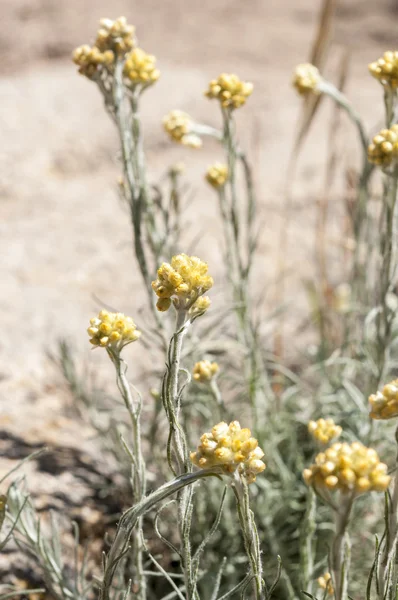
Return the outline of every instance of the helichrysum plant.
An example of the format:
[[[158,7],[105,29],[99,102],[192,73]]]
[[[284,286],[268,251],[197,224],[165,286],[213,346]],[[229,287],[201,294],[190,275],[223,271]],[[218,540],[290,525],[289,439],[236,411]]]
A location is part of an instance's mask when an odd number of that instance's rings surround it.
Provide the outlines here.
[[[253,84],[233,73],[223,73],[211,79],[204,93],[211,109],[219,110],[220,126],[211,127],[180,110],[170,110],[161,123],[170,140],[190,148],[205,148],[205,138],[214,138],[220,155],[204,174],[221,214],[228,303],[221,319],[211,314],[209,293],[214,283],[206,261],[181,251],[181,165],[167,166],[166,185],[152,185],[147,167],[141,109],[147,93],[155,93],[160,71],[156,57],[139,46],[134,27],[123,17],[101,20],[93,44],[78,47],[72,56],[80,74],[96,85],[118,133],[122,174],[117,188],[129,210],[134,252],[148,301],[151,324],[138,327],[129,315],[103,310],[89,321],[88,338],[94,349],[103,348],[115,369],[117,385],[126,410],[127,439],[110,417],[109,427],[128,466],[131,488],[131,506],[119,517],[115,535],[108,537],[98,584],[101,600],[127,599],[130,593],[138,600],[153,598],[153,581],[160,576],[167,587],[162,597],[188,600],[241,598],[297,600],[303,590],[311,596],[317,584],[322,596],[348,600],[351,586],[357,594],[371,600],[372,583],[379,600],[395,600],[397,584],[398,479],[379,458],[380,422],[398,417],[396,330],[396,295],[397,255],[396,216],[398,136],[397,122],[398,52],[389,51],[368,67],[384,95],[385,126],[371,141],[359,115],[346,96],[312,64],[298,64],[292,82],[300,96],[330,97],[350,118],[358,137],[358,174],[349,214],[350,258],[344,282],[322,287],[343,333],[336,350],[303,367],[284,365],[262,345],[253,295],[253,264],[261,231],[256,218],[256,195],[250,163],[238,140],[236,111],[249,110]],[[91,593],[84,574],[77,568],[74,583],[64,576],[57,545],[43,540],[32,506],[24,507],[16,487],[8,505],[17,535],[45,567],[50,591],[69,600],[85,600]],[[377,539],[374,562],[368,582],[363,581],[362,565],[350,563],[349,531],[360,531],[362,524],[351,518],[355,507],[370,507],[368,513],[377,513],[378,492],[385,492],[385,533]],[[135,342],[162,355],[149,374],[155,393],[142,393],[128,381],[125,347]],[[384,178],[380,202],[375,203],[371,188],[372,174]],[[242,428],[236,418],[248,404],[252,428]],[[232,379],[231,391],[224,400],[223,382]],[[334,524],[332,542],[326,537],[332,513]],[[168,551],[158,555],[159,541]],[[228,501],[228,490],[232,490],[235,504]],[[376,531],[380,524],[376,519],[369,529]],[[331,417],[307,421],[326,413]],[[370,419],[365,405],[369,396]],[[156,405],[152,416],[149,401]],[[204,530],[211,514],[211,526]]]

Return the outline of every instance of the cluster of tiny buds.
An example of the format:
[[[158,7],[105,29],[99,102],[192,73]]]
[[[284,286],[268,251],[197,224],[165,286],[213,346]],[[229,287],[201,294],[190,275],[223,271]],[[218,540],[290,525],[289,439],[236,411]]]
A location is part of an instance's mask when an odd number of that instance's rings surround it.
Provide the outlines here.
[[[132,86],[139,84],[144,86],[148,86],[156,82],[160,76],[160,72],[156,67],[156,59],[154,55],[148,54],[143,50],[139,48],[135,48],[126,56],[126,60],[124,64],[123,73]]]
[[[109,72],[111,72],[117,57],[123,56],[134,47],[134,37],[135,27],[128,25],[125,17],[120,17],[114,21],[110,19],[101,19],[100,24],[95,43],[92,47],[88,45],[84,45],[75,49],[73,53],[73,60],[79,67],[79,72],[89,78],[94,78],[97,73],[104,69]]]
[[[334,589],[331,576],[329,572],[326,572],[316,580],[320,588],[326,591],[328,595],[333,595],[334,593]]]
[[[208,360],[203,360],[198,362],[194,365],[193,372],[193,379],[200,383],[207,383],[211,381],[215,377],[219,370],[219,365],[215,362],[211,362]]]
[[[190,454],[191,462],[200,468],[205,469],[217,466],[226,474],[230,476],[237,472],[244,476],[248,484],[255,481],[258,474],[264,471],[267,465],[261,460],[265,454],[258,445],[258,441],[252,437],[250,429],[246,428],[242,429],[238,421],[234,421],[229,424],[221,422],[214,426],[211,431],[202,435],[197,451]]]
[[[158,297],[157,308],[160,311],[167,311],[171,305],[172,301],[177,310],[188,310],[193,317],[207,310],[210,304],[209,298],[202,295],[206,292],[213,286],[213,281],[212,277],[208,275],[208,265],[195,256],[188,256],[185,254],[180,254],[172,257],[171,263],[163,263],[159,268],[157,272],[157,279],[152,282],[152,288]]]
[[[304,470],[303,475],[305,482],[317,490],[338,490],[344,493],[349,493],[356,495],[369,491],[385,491],[388,487],[391,478],[387,474],[387,466],[380,462],[377,452],[371,448],[367,448],[357,441],[351,444],[345,443],[336,443],[316,456],[315,461],[309,468]]]
[[[194,120],[186,113],[179,110],[173,110],[164,117],[162,122],[165,130],[172,140],[187,146],[194,148],[200,148],[202,145],[202,140],[194,131]]]
[[[398,416],[398,378],[385,385],[382,389],[375,394],[370,395],[369,399],[370,407],[371,405],[370,417],[376,420],[387,420]]]
[[[394,125],[389,129],[383,129],[373,138],[372,142],[368,147],[368,160],[372,163],[381,166],[386,167],[397,161],[398,155],[398,125]]]
[[[95,79],[100,75],[113,75],[116,61],[123,61],[123,74],[125,83],[130,87],[138,85],[146,87],[154,83],[160,77],[160,71],[155,67],[156,60],[154,56],[135,46],[135,28],[128,24],[125,17],[120,17],[114,21],[107,19],[101,19],[96,41],[93,46],[85,45],[76,48],[73,54],[73,60],[79,67],[80,73],[91,79]]]
[[[315,440],[325,445],[332,441],[334,439],[339,437],[342,432],[342,428],[334,423],[333,419],[330,418],[326,419],[321,418],[316,421],[311,420],[308,424],[308,430]]]
[[[137,330],[136,326],[132,318],[126,316],[122,313],[113,313],[106,310],[102,310],[97,317],[90,319],[90,326],[87,330],[90,337],[90,343],[97,347],[105,347],[115,352],[120,352],[124,346],[137,340],[140,336],[141,332]]]
[[[215,188],[220,188],[224,186],[228,178],[228,165],[218,162],[208,168],[206,174],[206,179],[211,186]]]
[[[379,80],[383,85],[388,86],[394,89],[398,88],[398,51],[386,51],[383,56],[376,61],[369,64],[368,68],[372,76]]]
[[[220,101],[222,108],[229,109],[235,109],[245,105],[247,98],[253,93],[253,83],[241,81],[237,75],[223,73],[216,79],[210,81],[208,89],[205,93],[206,96],[211,99],[217,99]]]
[[[321,83],[322,79],[318,69],[313,65],[309,63],[297,65],[294,72],[292,82],[299,94],[304,95],[311,93],[320,94],[319,84]]]

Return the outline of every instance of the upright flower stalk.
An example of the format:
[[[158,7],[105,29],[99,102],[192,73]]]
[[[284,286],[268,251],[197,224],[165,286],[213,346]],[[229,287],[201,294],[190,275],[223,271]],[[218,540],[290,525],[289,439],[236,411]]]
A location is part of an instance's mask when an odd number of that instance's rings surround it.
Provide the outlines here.
[[[272,397],[272,391],[268,381],[265,365],[258,345],[248,294],[253,255],[256,247],[256,234],[254,227],[256,204],[251,170],[245,154],[238,145],[235,130],[234,110],[239,108],[245,104],[253,89],[252,83],[241,81],[235,74],[222,74],[216,79],[211,81],[205,94],[208,98],[219,100],[223,122],[222,135],[218,137],[223,145],[226,157],[226,164],[218,163],[208,168],[206,179],[217,192],[223,222],[228,273],[233,293],[233,309],[236,317],[238,338],[245,352],[245,376],[252,408],[254,422],[258,425],[267,403],[267,398]],[[246,200],[245,213],[243,217],[239,191],[237,184],[237,172],[239,163],[242,168],[245,184]]]
[[[125,346],[137,340],[141,334],[137,329],[133,320],[121,313],[111,313],[103,309],[96,318],[91,319],[88,331],[90,341],[94,347],[104,347],[115,368],[117,385],[129,415],[131,423],[132,450],[130,454],[131,458],[131,477],[132,499],[134,504],[141,502],[146,492],[146,478],[145,463],[141,443],[141,431],[140,420],[142,404],[141,398],[138,394],[135,400],[126,376],[127,366],[121,356],[121,352]],[[146,581],[143,562],[144,548],[142,522],[142,517],[140,517],[132,536],[132,553],[134,568],[132,581],[138,600],[146,600]]]
[[[180,254],[172,258],[171,263],[164,263],[159,267],[156,280],[152,282],[152,287],[158,298],[157,307],[159,311],[166,312],[172,304],[176,312],[176,322],[175,331],[170,341],[167,358],[166,370],[163,378],[162,393],[162,401],[169,423],[169,433],[167,445],[167,455],[170,468],[175,475],[179,476],[192,471],[186,436],[179,419],[183,392],[186,384],[180,385],[181,357],[183,339],[192,322],[206,311],[210,304],[209,300],[204,294],[213,286],[213,280],[208,274],[208,265],[198,258]],[[193,507],[192,503],[193,487],[187,487],[179,492],[177,498],[178,507],[177,519],[181,545],[182,566],[184,575],[186,595],[188,600],[198,600],[197,581],[197,571],[193,562],[190,535]]]
[[[258,445],[258,441],[251,436],[251,431],[246,428],[242,429],[238,421],[229,423],[221,422],[214,426],[211,431],[203,434],[196,451],[191,453],[190,458],[195,465],[203,469],[219,466],[225,474],[231,476],[231,485],[235,495],[238,515],[246,552],[249,562],[255,600],[263,600],[266,593],[258,534],[253,514],[250,509],[249,500],[248,485],[256,480],[256,476],[265,470],[266,466],[262,460],[264,453]]]
[[[333,585],[336,600],[347,600],[348,596],[349,569],[350,565],[350,542],[348,532],[348,528],[353,504],[358,495],[370,491],[385,491],[388,487],[391,478],[387,475],[387,466],[380,461],[376,451],[371,448],[367,448],[358,442],[350,444],[337,442],[316,456],[315,461],[309,468],[304,470],[303,474],[305,482],[332,508],[334,515],[335,529],[329,559]]]

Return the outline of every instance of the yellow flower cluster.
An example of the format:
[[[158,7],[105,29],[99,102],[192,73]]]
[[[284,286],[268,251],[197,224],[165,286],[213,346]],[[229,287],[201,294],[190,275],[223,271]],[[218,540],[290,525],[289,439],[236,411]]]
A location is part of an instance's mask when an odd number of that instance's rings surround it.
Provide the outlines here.
[[[218,163],[218,162],[208,168],[206,174],[206,179],[210,185],[211,185],[215,188],[219,188],[224,186],[228,178],[228,168],[226,164]]]
[[[110,71],[115,61],[115,55],[119,56],[123,56],[134,47],[134,37],[135,27],[128,25],[125,17],[120,17],[114,21],[110,19],[101,19],[100,26],[94,46],[84,45],[75,49],[73,53],[73,60],[79,67],[79,72],[89,78],[93,78],[97,72],[104,68]]]
[[[371,448],[367,448],[357,441],[351,444],[345,443],[336,443],[316,456],[315,461],[309,468],[304,470],[303,475],[305,482],[316,489],[339,490],[345,493],[359,494],[368,491],[386,491],[391,479],[387,474],[387,466],[380,462],[377,452]]]
[[[389,129],[383,129],[373,138],[372,142],[368,147],[368,160],[372,163],[382,166],[388,166],[398,158],[398,125],[394,125]]]
[[[323,444],[327,444],[333,439],[339,437],[342,431],[342,428],[334,423],[333,419],[330,418],[326,419],[321,418],[316,421],[310,421],[308,425],[308,431],[315,439]]]
[[[171,138],[173,140],[184,145],[194,148],[200,148],[202,145],[202,139],[192,131],[194,123],[190,116],[185,112],[178,110],[173,110],[164,117],[162,122],[165,130]]]
[[[234,421],[229,424],[221,422],[214,426],[211,431],[202,435],[197,451],[190,454],[190,457],[193,464],[203,469],[216,466],[220,466],[225,474],[230,475],[237,471],[245,477],[248,483],[254,482],[257,475],[263,471],[266,467],[265,463],[261,460],[265,454],[258,445],[258,441],[252,437],[250,429],[246,428],[242,429],[238,421]]]
[[[93,78],[101,67],[109,68],[114,62],[114,56],[113,52],[109,50],[102,53],[97,47],[91,47],[88,45],[82,45],[74,50],[73,55],[73,62],[79,66],[79,73],[89,78]]]
[[[398,379],[392,381],[383,387],[382,391],[378,391],[377,393],[370,396],[369,400],[371,407],[370,417],[376,420],[386,420],[394,417],[398,417]]]
[[[95,346],[106,347],[116,352],[120,351],[123,347],[139,338],[141,334],[137,329],[132,317],[127,317],[122,313],[114,313],[102,310],[97,317],[90,320],[90,326],[87,331],[90,337],[90,343]]]
[[[317,68],[313,65],[309,63],[299,64],[295,69],[292,82],[299,94],[304,95],[311,93],[320,94],[319,85],[322,80],[321,76]]]
[[[327,590],[328,595],[333,595],[334,593],[334,588],[332,584],[331,574],[327,572],[317,579],[317,582],[320,588],[324,590]]]
[[[127,55],[123,70],[123,73],[126,78],[134,84],[150,85],[157,81],[160,76],[160,72],[156,67],[156,60],[155,56],[148,54],[143,50],[139,48],[136,48]]]
[[[171,264],[163,263],[159,268],[157,272],[157,279],[152,282],[152,287],[159,299],[157,303],[157,307],[159,311],[167,311],[171,304],[172,298],[177,309],[191,309],[192,313],[197,314],[207,309],[210,303],[208,297],[199,298],[213,286],[213,281],[212,277],[208,275],[208,265],[197,257],[180,254],[172,257]]]
[[[379,80],[383,85],[387,85],[394,89],[398,87],[398,51],[386,51],[383,56],[376,61],[369,64],[368,68],[372,76]]]
[[[249,82],[242,82],[236,74],[227,74],[223,73],[216,79],[210,81],[208,90],[204,94],[211,99],[218,99],[220,102],[223,108],[235,109],[244,105],[248,97],[252,94],[253,88],[253,84]]]
[[[219,369],[219,365],[215,362],[212,363],[208,360],[203,360],[198,362],[194,365],[193,372],[193,376],[194,380],[201,383],[205,383],[211,381],[216,374],[218,373]]]

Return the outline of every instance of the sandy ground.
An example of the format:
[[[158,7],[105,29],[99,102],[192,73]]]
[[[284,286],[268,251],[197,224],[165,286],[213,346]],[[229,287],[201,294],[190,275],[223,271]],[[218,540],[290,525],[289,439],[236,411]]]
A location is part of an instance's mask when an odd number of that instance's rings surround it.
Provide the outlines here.
[[[99,309],[99,300],[134,315],[140,306],[139,277],[132,259],[129,222],[114,190],[119,171],[116,134],[93,84],[77,74],[69,55],[75,46],[93,39],[99,18],[124,14],[136,25],[141,47],[157,55],[162,79],[146,94],[143,110],[148,158],[155,181],[172,162],[183,160],[195,195],[186,240],[202,230],[197,252],[210,263],[213,274],[220,272],[220,233],[215,198],[203,181],[204,168],[219,156],[216,144],[208,143],[203,151],[190,151],[169,142],[160,125],[163,114],[177,107],[212,125],[219,125],[217,106],[202,96],[208,80],[228,70],[254,82],[255,92],[238,116],[241,143],[247,147],[256,139],[255,165],[262,229],[256,279],[257,288],[274,285],[277,240],[283,211],[287,163],[302,104],[289,85],[293,66],[307,59],[321,4],[320,0],[148,0],[144,2],[91,0],[2,0],[0,87],[1,106],[0,193],[0,307],[3,323],[0,339],[0,383],[3,454],[9,454],[11,431],[34,445],[79,445],[83,450],[90,447],[90,433],[81,428],[76,432],[73,421],[62,416],[66,393],[46,355],[60,335],[73,341],[83,361],[90,355],[85,332],[88,318]],[[340,0],[329,72],[346,47],[352,57],[347,91],[371,129],[378,125],[382,112],[381,89],[367,73],[367,63],[396,43],[397,1]],[[302,279],[314,277],[314,224],[317,199],[322,191],[330,104],[325,102],[303,151],[296,182],[288,248],[291,273],[288,290],[294,311],[306,307]],[[359,159],[355,136],[345,135],[342,152],[355,166]],[[331,240],[339,234],[340,222],[332,219],[328,230]],[[13,441],[14,457],[24,455],[17,438]],[[69,485],[68,475],[58,476],[56,486]],[[271,310],[269,293],[264,302],[264,311]],[[50,474],[41,486],[51,490]],[[100,367],[103,357],[89,356]],[[106,377],[113,377],[107,365]]]

